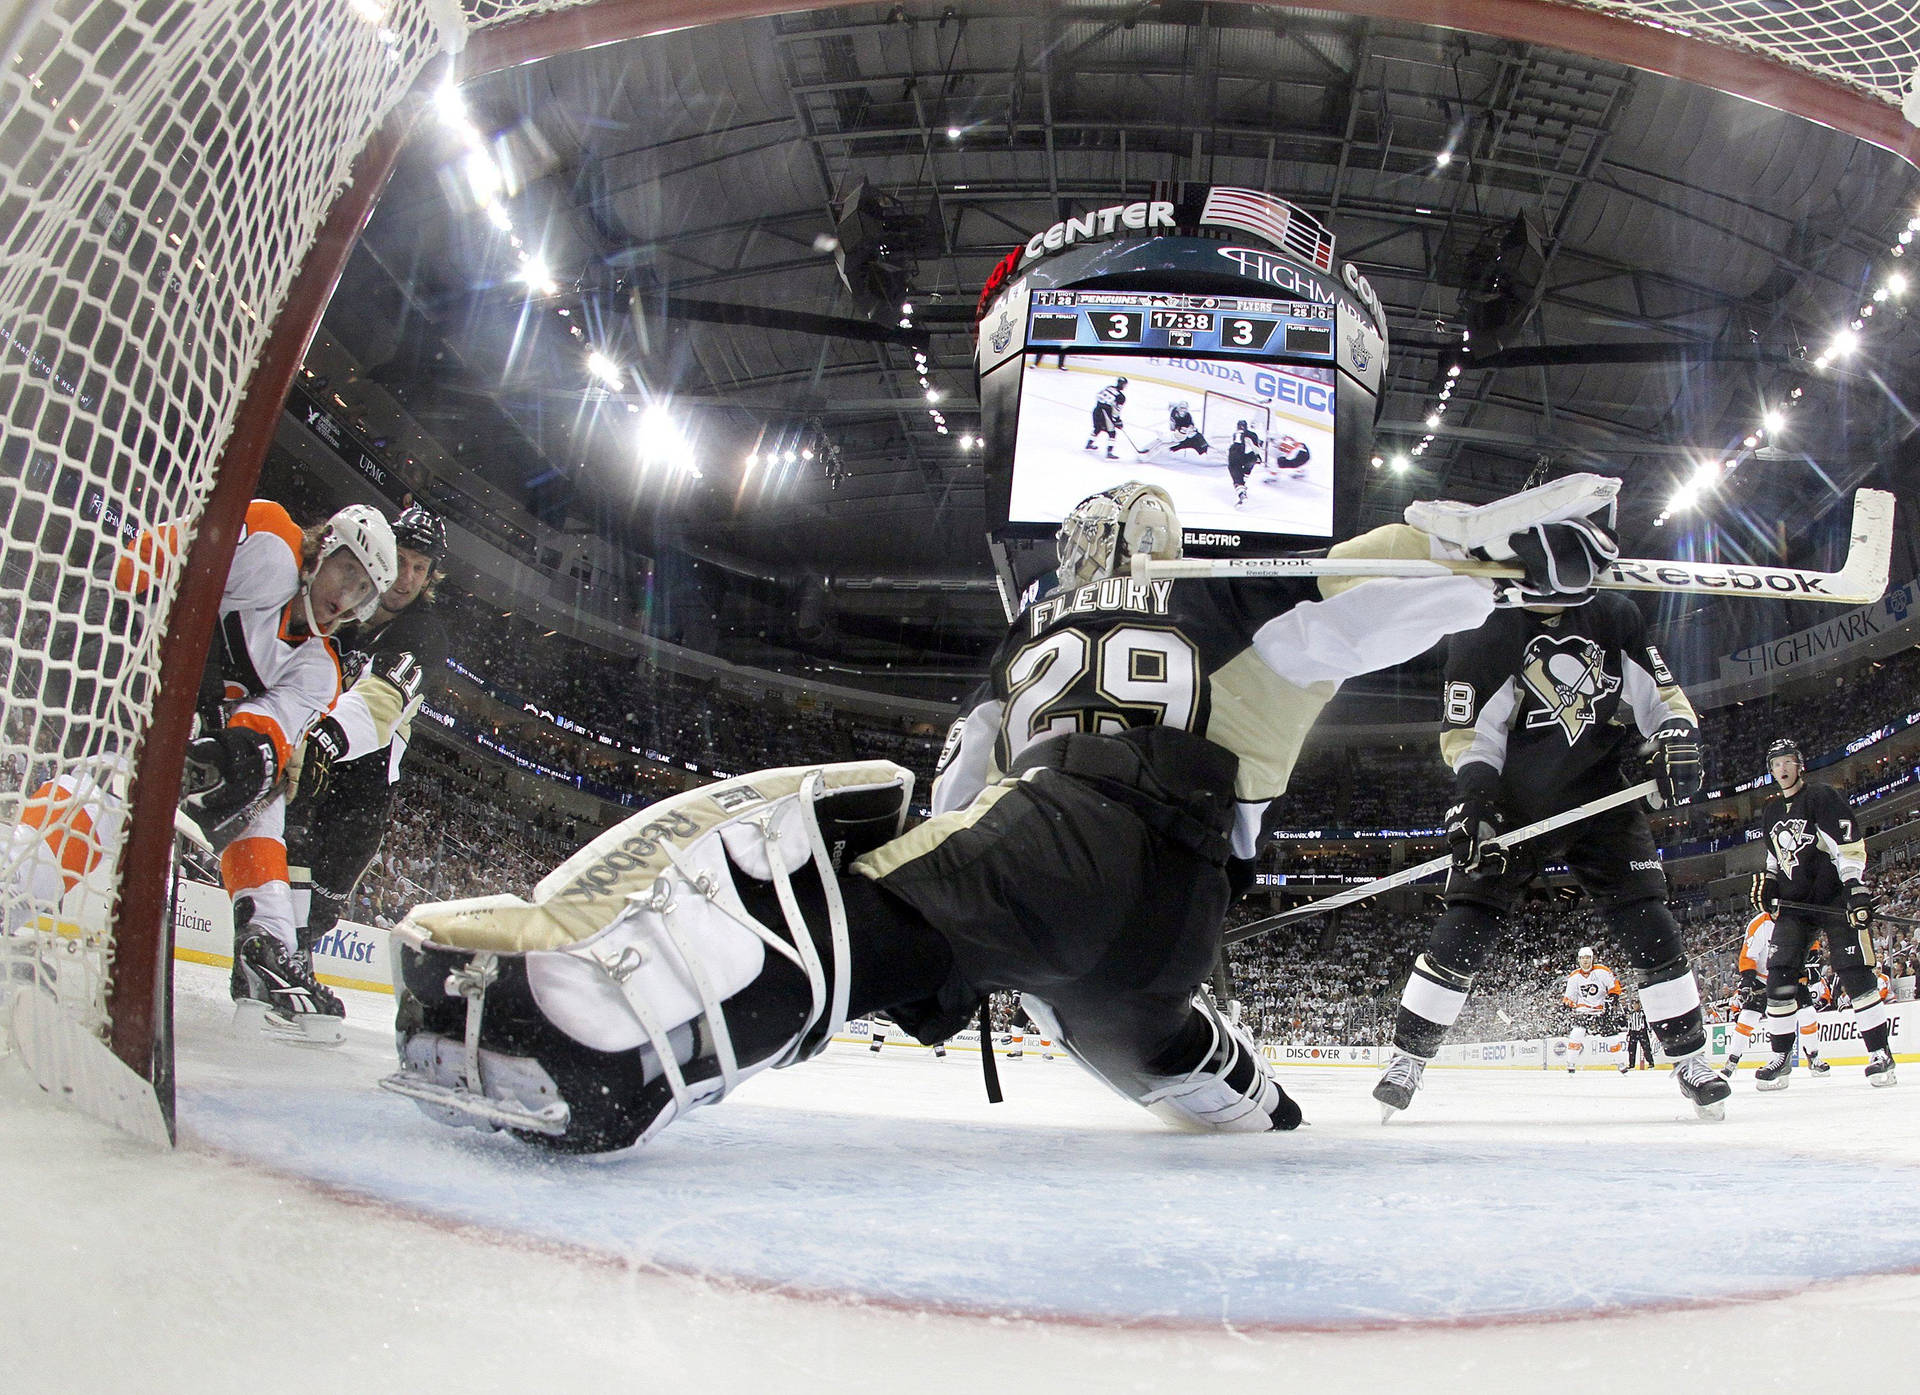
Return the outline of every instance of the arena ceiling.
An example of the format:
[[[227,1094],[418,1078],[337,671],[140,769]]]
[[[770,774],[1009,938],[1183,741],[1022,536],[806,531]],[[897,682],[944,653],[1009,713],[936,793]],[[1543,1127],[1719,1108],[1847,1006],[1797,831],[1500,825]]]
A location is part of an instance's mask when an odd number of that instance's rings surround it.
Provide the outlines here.
[[[1393,344],[1378,449],[1411,465],[1368,472],[1359,522],[1387,521],[1413,497],[1487,498],[1570,468],[1624,476],[1623,531],[1631,553],[1719,552],[1764,561],[1825,546],[1836,499],[1862,481],[1911,481],[1915,338],[1899,294],[1882,298],[1853,355],[1818,366],[1819,355],[1883,285],[1920,185],[1904,160],[1848,135],[1689,83],[1524,43],[1316,10],[1163,1],[1152,3],[858,5],[692,29],[530,63],[465,84],[460,121],[423,116],[328,311],[323,332],[366,367],[365,398],[391,394],[506,512],[562,531],[599,533],[655,558],[664,577],[697,556],[703,573],[793,608],[811,592],[816,632],[853,661],[950,665],[971,658],[1000,625],[982,541],[987,525],[971,366],[973,303],[990,268],[1013,244],[1062,217],[1181,181],[1250,186],[1285,196],[1328,224],[1387,304]],[[1520,219],[1537,238],[1539,283],[1499,341],[1477,343],[1431,447],[1412,458],[1494,244]],[[1734,457],[1740,467],[1692,507],[1654,524],[1700,466]],[[931,416],[914,351],[924,349],[947,432]],[[1782,404],[1788,420],[1749,451],[1740,443]],[[647,439],[674,430],[690,444],[677,464]],[[620,386],[589,375],[589,349],[609,356]],[[732,657],[779,663],[743,637]]]

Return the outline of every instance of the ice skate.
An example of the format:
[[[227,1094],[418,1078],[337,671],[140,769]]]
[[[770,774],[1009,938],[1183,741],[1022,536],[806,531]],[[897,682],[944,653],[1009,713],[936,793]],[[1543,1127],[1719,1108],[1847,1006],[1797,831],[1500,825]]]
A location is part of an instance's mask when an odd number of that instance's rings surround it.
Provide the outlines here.
[[[1084,449],[1090,452],[1096,450],[1095,440],[1091,437],[1085,445]]]
[[[336,1046],[344,1042],[344,1006],[337,996],[316,980],[308,956],[288,948],[268,932],[245,929],[245,921],[236,944],[230,990],[235,1002],[234,1026],[237,1033],[250,1036],[256,1033],[295,1045]]]
[[[1832,1067],[1825,1059],[1817,1055],[1804,1055],[1805,1066],[1814,1077],[1823,1077],[1830,1074]]]
[[[1736,1055],[1729,1057],[1720,1071],[1721,1077],[1730,1081],[1738,1072],[1740,1057]]]
[[[1794,1055],[1792,1051],[1778,1054],[1756,1070],[1756,1088],[1764,1093],[1787,1089],[1794,1064]]]
[[[1693,1106],[1698,1116],[1704,1119],[1720,1120],[1725,1118],[1725,1100],[1731,1095],[1731,1086],[1699,1053],[1676,1061],[1673,1072],[1677,1085]]]
[[[1236,493],[1235,508],[1244,508],[1248,501],[1248,490],[1243,486],[1236,488]]]
[[[1865,1070],[1866,1077],[1871,1085],[1877,1088],[1891,1087],[1897,1083],[1895,1073],[1895,1061],[1890,1049],[1884,1049],[1871,1053],[1870,1061]]]
[[[1419,1086],[1424,1072],[1425,1061],[1406,1052],[1396,1051],[1381,1078],[1372,1090],[1372,1097],[1382,1105],[1381,1118],[1383,1123],[1390,1121],[1396,1114],[1406,1109]]]
[[[1631,1072],[1633,1068],[1630,1064],[1623,1062],[1617,1068],[1618,1072],[1622,1074],[1627,1074]]]

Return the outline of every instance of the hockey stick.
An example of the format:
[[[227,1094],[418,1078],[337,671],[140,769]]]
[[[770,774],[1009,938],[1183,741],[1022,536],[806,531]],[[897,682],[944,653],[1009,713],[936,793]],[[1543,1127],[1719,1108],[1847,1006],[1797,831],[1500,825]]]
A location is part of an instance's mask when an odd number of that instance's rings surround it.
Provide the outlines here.
[[[1890,566],[1895,496],[1885,491],[1861,488],[1855,495],[1848,556],[1839,571],[1821,572],[1792,568],[1620,558],[1595,583],[1595,588],[1676,593],[1728,594],[1856,605],[1876,601],[1885,593]],[[1466,575],[1498,579],[1520,579],[1523,571],[1506,563],[1412,559],[1333,558],[1310,556],[1156,560],[1141,554],[1133,559],[1133,576],[1145,580],[1190,578],[1419,577]]]
[[[1777,903],[1782,910],[1790,910],[1806,914],[1818,914],[1846,918],[1849,913],[1847,908],[1783,900]],[[1872,921],[1883,922],[1907,928],[1920,927],[1920,919],[1893,915],[1875,908]]]
[[[1452,866],[1451,852],[1422,863],[1228,931],[1222,941],[1229,945],[1301,919],[1317,916],[1419,880]],[[1657,792],[1657,782],[1650,779],[1503,834],[1492,843],[1502,849],[1510,848]]]

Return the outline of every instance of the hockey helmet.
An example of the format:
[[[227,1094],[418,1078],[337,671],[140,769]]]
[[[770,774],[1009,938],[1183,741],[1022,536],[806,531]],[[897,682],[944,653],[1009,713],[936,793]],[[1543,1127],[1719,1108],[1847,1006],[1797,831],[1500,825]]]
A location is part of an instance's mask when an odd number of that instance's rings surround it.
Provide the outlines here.
[[[1170,411],[1183,412],[1189,410],[1189,403],[1187,399],[1179,399],[1172,402]]]
[[[1117,376],[1115,386],[1124,388],[1128,383],[1128,378],[1124,376]]]
[[[1766,763],[1770,767],[1773,760],[1780,757],[1791,757],[1804,766],[1804,757],[1796,742],[1788,738],[1781,738],[1771,742],[1766,750]]]
[[[1181,529],[1172,496],[1157,486],[1131,481],[1083,499],[1066,517],[1056,535],[1060,585],[1077,586],[1126,570],[1134,555],[1146,555],[1167,561],[1181,556]]]
[[[1579,966],[1582,970],[1590,969],[1596,960],[1595,950],[1589,946],[1581,946],[1577,952],[1576,959]]]
[[[1240,431],[1246,431],[1250,428],[1247,419],[1239,419],[1237,423],[1236,429]]]
[[[314,568],[316,572],[332,553],[344,548],[360,562],[372,583],[369,599],[350,618],[363,621],[372,616],[378,607],[380,598],[394,585],[398,575],[397,548],[393,529],[379,511],[367,505],[352,505],[339,511],[330,519],[322,536]],[[303,588],[309,626],[317,633],[319,629],[311,613],[310,573]]]
[[[444,562],[448,551],[447,532],[444,519],[419,505],[413,505],[404,510],[392,526],[397,546],[425,555],[437,566]]]

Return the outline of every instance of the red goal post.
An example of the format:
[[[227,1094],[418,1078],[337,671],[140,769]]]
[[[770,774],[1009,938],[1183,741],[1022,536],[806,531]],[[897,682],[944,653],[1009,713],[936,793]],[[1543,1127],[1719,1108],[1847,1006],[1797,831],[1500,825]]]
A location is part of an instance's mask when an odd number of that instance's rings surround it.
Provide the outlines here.
[[[77,763],[117,757],[131,766],[124,845],[99,868],[91,907],[21,889],[18,838],[0,871],[0,969],[58,952],[79,986],[68,1003],[76,1024],[152,1085],[171,1123],[167,877],[184,748],[225,571],[279,411],[330,294],[413,122],[437,84],[624,38],[810,8],[769,0],[253,0],[154,7],[129,0],[20,0],[0,20],[0,561],[0,623],[12,644],[0,717],[0,835],[28,816],[33,792]],[[1719,88],[1844,130],[1920,164],[1920,139],[1903,114],[1920,48],[1907,5],[1872,0],[1785,16],[1751,4],[1591,0],[1334,0],[1314,8],[1452,28],[1597,56]],[[111,565],[130,524],[177,526],[184,552],[139,602],[114,592]]]

